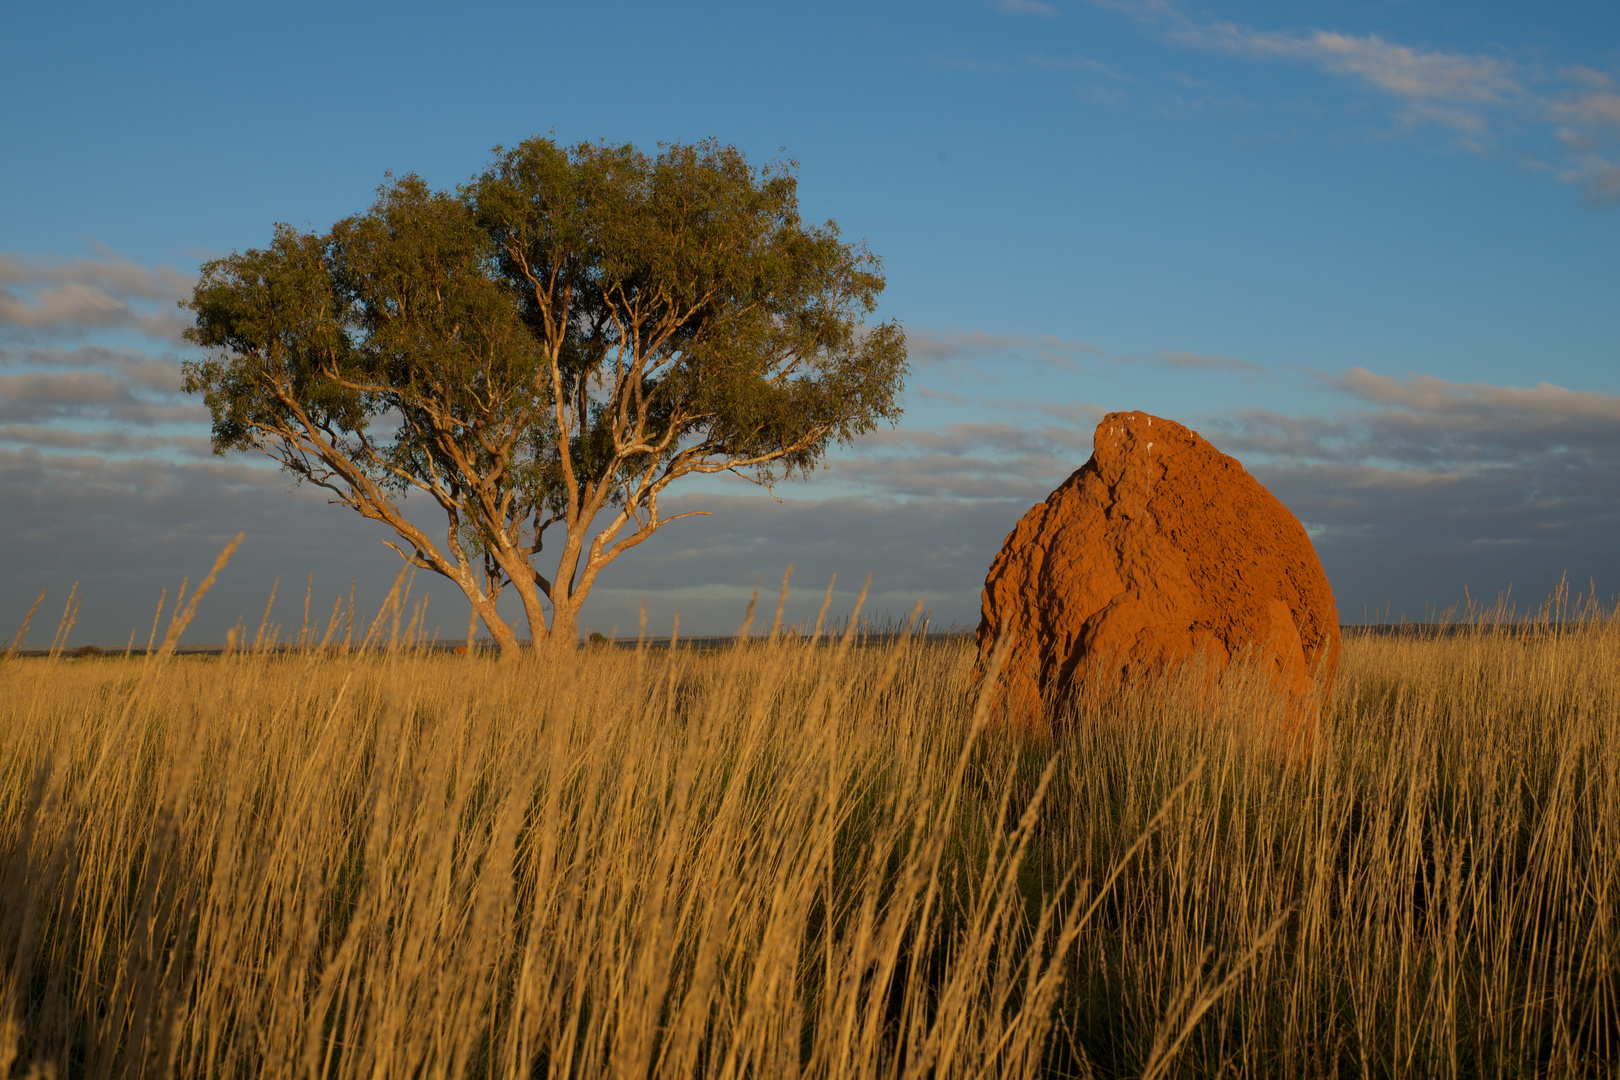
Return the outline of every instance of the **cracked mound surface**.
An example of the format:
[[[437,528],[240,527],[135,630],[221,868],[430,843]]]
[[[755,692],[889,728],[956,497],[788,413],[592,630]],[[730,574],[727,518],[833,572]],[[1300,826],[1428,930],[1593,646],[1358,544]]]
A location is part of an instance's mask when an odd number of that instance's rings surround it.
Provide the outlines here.
[[[1318,675],[1330,686],[1341,644],[1333,594],[1306,531],[1297,519],[1237,462],[1179,423],[1140,412],[1109,413],[1095,431],[1093,457],[1046,499],[1024,515],[989,568],[977,637],[981,672],[1003,633],[1013,636],[1002,674],[1002,697],[1009,719],[1026,725],[1042,722],[1042,699],[1064,695],[1075,680],[1111,680],[1176,667],[1202,654],[1212,677],[1224,670],[1232,656],[1251,644],[1280,687],[1303,703]]]

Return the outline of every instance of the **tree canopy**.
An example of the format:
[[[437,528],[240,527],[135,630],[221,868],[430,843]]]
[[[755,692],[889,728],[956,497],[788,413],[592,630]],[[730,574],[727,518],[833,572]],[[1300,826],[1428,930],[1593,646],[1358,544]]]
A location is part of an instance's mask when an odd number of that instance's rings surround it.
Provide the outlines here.
[[[713,142],[663,145],[654,156],[627,145],[585,144],[569,147],[535,137],[512,149],[497,148],[487,169],[454,192],[434,191],[415,175],[385,180],[372,207],[317,234],[278,224],[270,245],[206,263],[188,306],[196,317],[186,336],[209,354],[185,365],[185,389],[202,395],[211,412],[216,453],[255,448],[357,512],[393,527],[404,559],[456,582],[506,653],[516,652],[517,636],[495,608],[505,586],[520,595],[533,640],[573,648],[579,608],[603,567],[668,523],[658,499],[682,475],[732,471],[767,486],[812,472],[829,448],[901,415],[898,397],[907,368],[904,332],[894,322],[866,323],[885,284],[878,256],[842,239],[835,222],[808,226],[798,215],[796,169],[790,162],[753,169],[739,150]],[[405,516],[400,499],[409,493],[433,499],[447,517],[437,540]],[[555,561],[540,566],[544,538],[556,527]]]

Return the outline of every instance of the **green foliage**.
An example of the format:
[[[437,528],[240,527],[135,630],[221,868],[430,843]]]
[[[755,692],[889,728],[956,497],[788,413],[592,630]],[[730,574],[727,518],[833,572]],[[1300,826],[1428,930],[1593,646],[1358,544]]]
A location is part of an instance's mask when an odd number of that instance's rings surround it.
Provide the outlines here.
[[[639,392],[615,399],[622,416],[606,417],[604,403],[580,438],[580,455],[602,454],[610,444],[591,445],[590,434],[606,434],[616,419],[671,457],[685,448],[692,458],[728,455],[749,460],[762,479],[774,464],[790,471],[811,469],[832,439],[847,439],[899,414],[896,394],[906,366],[903,333],[892,323],[861,332],[884,284],[878,261],[862,246],[841,243],[836,225],[805,226],[797,212],[795,179],[787,168],[769,168],[756,175],[737,150],[712,143],[668,147],[655,159],[630,147],[582,146],[566,151],[538,138],[506,152],[466,191],[502,252],[502,271],[510,281],[527,283],[524,310],[537,336],[554,341],[573,328],[561,389],[567,397],[584,398],[593,382],[634,379]]]
[[[186,390],[202,394],[213,415],[216,450],[265,448],[299,477],[327,486],[352,481],[346,464],[387,490],[445,482],[452,490],[464,468],[489,473],[501,446],[526,430],[537,410],[531,395],[542,360],[508,296],[490,273],[493,249],[465,206],[410,177],[385,186],[371,212],[340,221],[325,235],[306,234],[278,225],[273,246],[208,262],[189,306],[197,313],[187,338],[216,352],[215,358],[186,364]],[[380,439],[373,423],[384,416],[398,423]]]
[[[651,156],[628,145],[583,144],[568,149],[539,137],[496,153],[488,169],[454,193],[432,191],[416,176],[385,181],[372,208],[317,234],[278,225],[271,246],[208,262],[188,307],[197,315],[187,337],[212,355],[185,365],[185,388],[202,395],[212,414],[215,450],[259,449],[361,513],[391,524],[412,549],[407,559],[458,581],[479,602],[471,561],[481,555],[490,596],[508,582],[520,587],[537,637],[535,589],[571,617],[600,567],[663,525],[656,499],[668,484],[687,474],[731,470],[766,485],[811,471],[830,448],[900,415],[898,396],[907,367],[904,333],[895,323],[865,324],[884,286],[880,261],[861,244],[843,242],[835,224],[806,225],[798,214],[794,166],[778,163],[756,171],[732,146],[670,144]],[[432,496],[450,519],[442,548],[404,519],[392,497],[412,489]],[[568,532],[554,581],[532,567],[546,529],[560,522]],[[615,517],[595,535],[591,522],[606,507]]]

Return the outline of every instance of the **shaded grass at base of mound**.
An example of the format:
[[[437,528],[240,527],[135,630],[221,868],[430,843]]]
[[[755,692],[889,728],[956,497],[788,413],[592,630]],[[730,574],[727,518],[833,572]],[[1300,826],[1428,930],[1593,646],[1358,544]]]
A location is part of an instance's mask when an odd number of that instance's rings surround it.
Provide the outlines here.
[[[1571,634],[1555,627],[1430,639],[1351,635],[1314,754],[1280,754],[1268,726],[1278,707],[1259,677],[1229,677],[1217,701],[1172,678],[1065,717],[1050,736],[1016,736],[976,715],[970,644],[906,640],[860,650],[792,642],[730,650],[592,650],[549,664],[383,653],[0,663],[0,1073],[127,1075],[829,1076],[1610,1075],[1620,1062],[1620,746],[1620,626],[1606,618]]]

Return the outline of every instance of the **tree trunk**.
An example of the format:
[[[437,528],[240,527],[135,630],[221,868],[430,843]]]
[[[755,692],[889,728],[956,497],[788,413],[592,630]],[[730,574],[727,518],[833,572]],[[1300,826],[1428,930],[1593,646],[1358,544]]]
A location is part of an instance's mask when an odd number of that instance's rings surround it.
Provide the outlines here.
[[[538,652],[548,635],[542,596],[535,581],[509,574],[523,604],[526,620],[530,630],[532,648]],[[519,572],[525,572],[529,569],[527,563],[523,563]]]
[[[486,600],[482,602],[475,602],[475,606],[493,638],[499,646],[501,659],[508,660],[516,659],[520,653],[520,646],[514,630],[496,613],[495,602]]]
[[[577,616],[577,602],[573,604],[554,604],[552,621],[550,631],[547,637],[547,647],[551,652],[566,654],[574,652],[578,645]]]
[[[473,609],[474,617],[469,624],[469,638],[467,644],[469,655],[473,650],[473,633],[476,628],[476,620],[481,619],[499,648],[502,660],[515,659],[520,653],[520,646],[514,630],[499,616],[495,597],[486,595],[476,584],[476,577],[469,571],[466,581],[461,581],[457,576],[446,574],[462,589]]]

